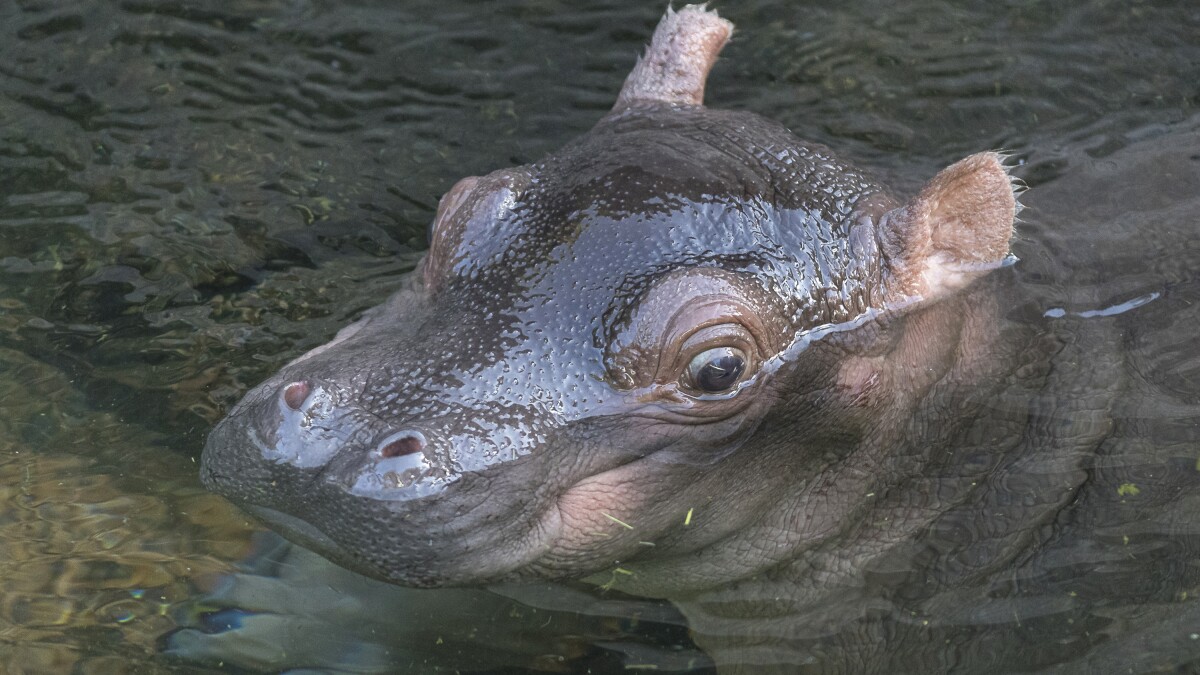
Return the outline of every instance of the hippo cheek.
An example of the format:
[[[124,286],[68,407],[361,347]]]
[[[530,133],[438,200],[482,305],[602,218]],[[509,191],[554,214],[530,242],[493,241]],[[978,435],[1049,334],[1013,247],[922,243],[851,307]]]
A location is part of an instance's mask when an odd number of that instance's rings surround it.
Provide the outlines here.
[[[598,548],[603,550],[602,558],[611,558],[613,552],[622,548],[619,541],[647,535],[639,532],[645,525],[645,517],[650,514],[650,500],[654,496],[640,489],[637,474],[643,467],[642,462],[635,463],[588,478],[568,489],[558,498],[553,515],[556,519],[558,535],[554,545],[556,558],[582,563],[584,559],[594,558]],[[602,563],[615,562],[611,560],[598,560]]]
[[[546,550],[533,569],[542,577],[580,576],[637,557],[655,556],[671,548],[696,546],[698,537],[720,534],[714,528],[704,533],[686,532],[690,509],[708,502],[713,493],[711,474],[722,474],[731,464],[754,465],[753,449],[747,444],[769,407],[763,399],[745,392],[753,400],[725,419],[681,421],[678,415],[667,415],[670,419],[643,419],[610,434],[606,440],[628,459],[623,462],[594,467],[585,475],[566,483],[543,514],[540,530],[546,533]],[[606,452],[605,447],[589,447],[585,451],[596,454]]]

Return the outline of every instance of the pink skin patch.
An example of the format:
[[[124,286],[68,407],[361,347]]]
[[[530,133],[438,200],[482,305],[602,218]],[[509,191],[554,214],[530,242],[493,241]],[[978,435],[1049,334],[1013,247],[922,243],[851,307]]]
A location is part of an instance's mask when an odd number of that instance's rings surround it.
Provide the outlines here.
[[[878,358],[872,357],[848,358],[838,371],[838,389],[844,401],[849,404],[859,407],[866,407],[871,405],[877,400],[877,391],[881,382],[881,370],[882,364]]]

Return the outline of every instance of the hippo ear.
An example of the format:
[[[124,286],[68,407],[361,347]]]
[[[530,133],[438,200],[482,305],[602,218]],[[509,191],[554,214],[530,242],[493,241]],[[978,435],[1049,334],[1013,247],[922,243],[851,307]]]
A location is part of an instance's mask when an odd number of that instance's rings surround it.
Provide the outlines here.
[[[734,25],[701,5],[689,5],[676,12],[669,7],[656,28],[650,45],[628,76],[612,112],[616,113],[635,106],[659,104],[678,105],[702,105],[707,77],[719,53],[731,36]]]
[[[435,290],[472,248],[481,244],[498,244],[504,241],[503,224],[531,180],[528,170],[522,166],[493,172],[483,177],[470,176],[459,180],[442,198],[430,230],[430,248],[422,262],[421,276],[427,288]]]
[[[901,293],[929,298],[960,288],[981,274],[1004,263],[1008,256],[1015,215],[1019,207],[1015,198],[1013,183],[998,154],[989,152],[972,155],[942,170],[907,204],[884,215],[880,223],[880,239],[895,286]]]

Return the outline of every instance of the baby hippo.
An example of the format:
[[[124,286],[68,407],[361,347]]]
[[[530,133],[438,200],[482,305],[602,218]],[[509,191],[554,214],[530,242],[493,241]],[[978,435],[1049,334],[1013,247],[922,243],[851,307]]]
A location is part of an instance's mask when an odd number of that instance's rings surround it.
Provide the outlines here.
[[[866,578],[912,566],[914,544],[951,512],[973,512],[991,500],[983,476],[1003,460],[957,449],[988,393],[1041,349],[1036,343],[1009,348],[996,327],[1000,312],[987,284],[971,283],[1008,260],[1016,205],[1011,180],[996,153],[971,155],[938,173],[913,198],[899,202],[861,170],[753,113],[710,110],[702,105],[706,78],[733,27],[714,12],[691,6],[665,15],[610,111],[590,132],[536,163],[460,180],[440,201],[427,254],[396,295],[250,392],[214,430],[203,453],[202,481],[282,533],[349,569],[396,584],[419,587],[473,585],[534,579],[585,579],[634,594],[669,598],[683,607],[697,638],[725,670],[795,667],[818,656],[787,647],[869,614],[879,598],[863,590]],[[1016,518],[1034,522],[1058,505],[1059,494],[1043,491]],[[989,534],[990,552],[1020,536],[1002,529]]]

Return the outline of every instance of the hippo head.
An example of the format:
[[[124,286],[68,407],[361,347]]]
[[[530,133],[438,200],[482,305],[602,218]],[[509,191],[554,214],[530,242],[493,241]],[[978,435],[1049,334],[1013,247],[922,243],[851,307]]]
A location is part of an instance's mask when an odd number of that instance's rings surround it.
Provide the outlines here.
[[[923,389],[961,365],[957,347],[970,330],[970,303],[931,315],[926,311],[1006,259],[1015,207],[1010,179],[994,154],[973,155],[943,170],[908,204],[899,204],[862,172],[754,114],[707,110],[702,104],[705,78],[733,27],[711,11],[692,6],[666,15],[611,111],[592,131],[541,162],[460,180],[439,203],[428,254],[397,295],[250,392],[213,431],[203,455],[203,482],[289,536],[359,573],[406,585],[429,586],[530,578],[579,578],[627,561],[679,558],[715,546],[786,502],[794,510],[796,538],[818,538],[833,514],[853,511],[852,500],[833,508],[834,475],[873,480],[863,446],[878,448],[909,416]]]

